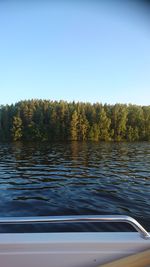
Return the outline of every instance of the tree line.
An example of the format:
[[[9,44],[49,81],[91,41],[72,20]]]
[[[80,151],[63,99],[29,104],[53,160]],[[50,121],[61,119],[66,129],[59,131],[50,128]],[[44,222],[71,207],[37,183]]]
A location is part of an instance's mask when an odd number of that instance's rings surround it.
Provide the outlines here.
[[[21,101],[13,105],[5,105],[0,106],[0,141],[63,141],[72,140],[76,141],[80,140],[82,141],[86,140],[99,141],[150,141],[150,106],[144,106],[120,104],[111,105],[98,103],[93,104],[80,102],[53,101],[45,100],[24,100],[26,101]]]

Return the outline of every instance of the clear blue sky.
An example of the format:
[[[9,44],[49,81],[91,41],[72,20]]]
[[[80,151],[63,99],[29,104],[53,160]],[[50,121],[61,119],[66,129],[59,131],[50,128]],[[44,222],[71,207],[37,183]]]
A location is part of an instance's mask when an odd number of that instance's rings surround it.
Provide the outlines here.
[[[0,0],[0,104],[13,103],[25,99],[38,98],[55,100],[82,101],[109,103],[132,103],[144,105],[150,104],[150,20],[148,7],[136,3],[132,1],[96,1],[31,1],[16,1]]]

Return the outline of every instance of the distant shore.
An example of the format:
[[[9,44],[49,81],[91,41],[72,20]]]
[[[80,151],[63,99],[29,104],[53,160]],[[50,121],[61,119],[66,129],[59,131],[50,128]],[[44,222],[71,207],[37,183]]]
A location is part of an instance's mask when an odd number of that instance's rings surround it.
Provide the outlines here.
[[[117,141],[150,141],[150,106],[144,106],[120,104],[111,105],[107,104],[95,103],[95,104],[80,102],[53,101],[47,100],[29,100],[21,101],[13,105],[0,106],[0,141],[69,141],[85,141],[89,140],[94,141]]]

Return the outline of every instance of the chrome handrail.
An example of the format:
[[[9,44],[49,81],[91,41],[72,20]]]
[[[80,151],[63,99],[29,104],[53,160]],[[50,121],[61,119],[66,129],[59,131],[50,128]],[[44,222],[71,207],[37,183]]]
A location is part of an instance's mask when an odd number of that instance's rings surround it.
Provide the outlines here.
[[[71,216],[49,216],[29,217],[0,217],[0,224],[19,224],[38,223],[68,223],[75,222],[73,223],[84,222],[120,222],[127,223],[133,226],[139,233],[142,238],[146,239],[150,239],[150,235],[136,220],[129,216],[113,215],[75,215]]]

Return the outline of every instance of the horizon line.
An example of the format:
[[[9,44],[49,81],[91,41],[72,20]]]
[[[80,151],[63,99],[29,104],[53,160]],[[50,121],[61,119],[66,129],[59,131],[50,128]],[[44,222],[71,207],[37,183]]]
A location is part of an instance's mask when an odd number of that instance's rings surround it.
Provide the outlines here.
[[[0,103],[0,107],[9,105],[7,106],[15,105],[21,102],[38,101],[43,101],[56,102],[60,103],[61,102],[65,102],[69,104],[73,103],[77,104],[79,103],[95,105],[96,104],[100,104],[104,106],[105,105],[125,105],[127,106],[132,105],[137,106],[146,107],[150,106],[150,104],[146,105],[147,104],[138,104],[130,102],[125,103],[121,102],[110,103],[102,101],[96,101],[98,102],[93,101],[73,100],[58,99],[56,100],[48,98],[31,98],[27,99],[23,99],[9,103]]]

